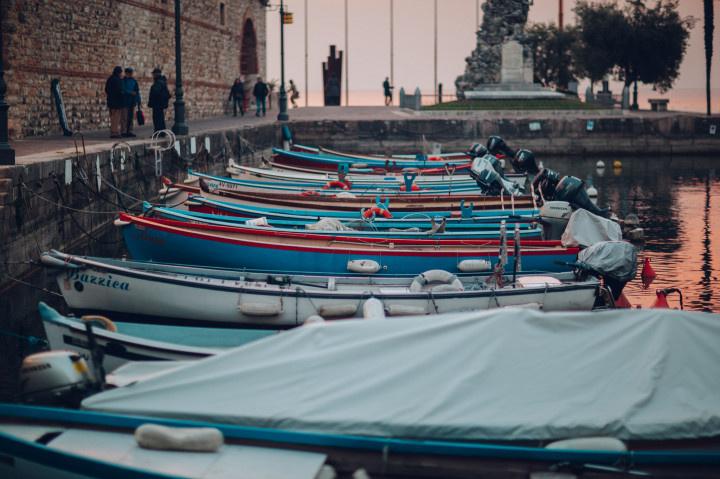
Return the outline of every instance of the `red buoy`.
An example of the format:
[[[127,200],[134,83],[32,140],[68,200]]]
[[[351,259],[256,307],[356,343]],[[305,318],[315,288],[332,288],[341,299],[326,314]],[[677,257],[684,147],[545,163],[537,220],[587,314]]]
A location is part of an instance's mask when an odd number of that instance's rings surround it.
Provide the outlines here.
[[[616,300],[615,301],[615,307],[618,308],[622,308],[627,309],[632,308],[632,305],[624,294],[625,293],[621,293],[620,297]]]
[[[659,288],[656,292],[656,298],[650,308],[668,309],[670,308],[669,304],[667,300],[667,292]]]
[[[647,282],[648,284],[658,276],[650,264],[650,260],[647,256],[644,258],[644,262],[641,274],[641,277],[644,283]]]

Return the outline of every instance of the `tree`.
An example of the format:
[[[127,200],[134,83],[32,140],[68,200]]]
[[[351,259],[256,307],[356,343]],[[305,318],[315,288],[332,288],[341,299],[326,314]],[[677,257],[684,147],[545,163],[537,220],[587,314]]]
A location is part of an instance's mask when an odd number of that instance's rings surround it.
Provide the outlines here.
[[[598,5],[581,2],[575,9],[582,34],[577,61],[592,82],[613,69],[620,80],[624,81],[626,86],[634,85],[633,109],[637,109],[637,81],[649,84],[663,92],[671,88],[679,73],[679,69],[687,47],[690,29],[693,25],[693,18],[681,18],[677,11],[678,0],[658,0],[652,8],[647,7],[644,0],[628,0],[626,7],[622,10],[614,3]]]
[[[578,3],[574,10],[577,17],[578,33],[578,41],[573,49],[574,62],[579,75],[589,78],[592,84],[600,81],[613,70],[621,57],[625,46],[622,39],[630,35],[630,26],[622,10],[614,3],[596,5],[583,1]]]
[[[706,66],[705,70],[706,78],[706,90],[707,116],[711,115],[711,88],[710,84],[711,78],[711,65],[713,53],[714,14],[713,0],[704,0],[704,36],[705,52]]]
[[[553,24],[533,24],[526,32],[528,43],[533,53],[534,65],[534,80],[547,87],[552,86],[561,91],[567,91],[569,82],[575,79],[576,75],[572,50],[577,41],[579,33],[576,27],[565,28],[561,31]]]

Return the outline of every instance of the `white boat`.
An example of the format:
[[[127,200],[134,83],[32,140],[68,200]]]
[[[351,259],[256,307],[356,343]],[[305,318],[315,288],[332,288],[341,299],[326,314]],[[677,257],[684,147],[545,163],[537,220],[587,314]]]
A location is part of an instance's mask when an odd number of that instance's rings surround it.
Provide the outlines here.
[[[441,270],[431,270],[415,277],[411,276],[392,278],[277,275],[227,270],[186,267],[145,262],[74,256],[52,251],[41,256],[45,265],[63,270],[57,278],[59,288],[69,307],[80,313],[105,314],[124,319],[171,324],[241,327],[286,328],[300,325],[313,315],[327,319],[361,317],[364,302],[371,296],[381,301],[388,315],[393,316],[444,313],[531,304],[548,311],[593,309],[600,283],[593,278],[582,281],[574,280],[572,274],[558,275],[518,275],[515,282],[507,275],[502,278],[509,283],[501,287],[487,284],[488,275],[457,276]]]

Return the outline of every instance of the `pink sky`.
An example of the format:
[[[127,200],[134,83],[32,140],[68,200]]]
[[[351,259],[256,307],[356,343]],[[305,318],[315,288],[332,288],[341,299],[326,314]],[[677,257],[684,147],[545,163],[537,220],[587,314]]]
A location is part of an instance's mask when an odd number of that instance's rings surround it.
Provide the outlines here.
[[[350,92],[379,91],[383,79],[390,74],[390,57],[389,0],[349,0],[349,66]],[[394,73],[396,86],[412,90],[418,85],[424,93],[432,93],[433,84],[433,0],[395,0],[395,52]],[[465,57],[469,55],[475,45],[476,0],[438,0],[438,81],[444,84],[446,94],[454,94],[454,79],[464,71]],[[309,88],[312,92],[321,90],[321,63],[327,55],[330,44],[336,44],[339,49],[344,49],[344,0],[308,0],[309,18],[308,34]],[[681,74],[675,85],[675,89],[704,89],[704,61],[702,0],[682,0],[679,8],[682,16],[693,15],[698,21],[691,33],[691,41],[682,66]],[[286,76],[295,80],[302,93],[305,89],[304,72],[304,0],[285,0],[289,10],[294,13],[295,24],[286,26]],[[269,78],[280,78],[279,53],[279,23],[277,10],[268,13],[267,44],[268,52],[267,69]],[[529,15],[529,22],[557,22],[558,0],[535,0]],[[713,65],[713,86],[720,85],[720,24],[717,13],[720,9],[720,0],[715,0],[716,26]],[[565,0],[565,23],[574,23],[573,8],[577,0]],[[678,92],[674,95],[680,103],[684,97],[697,96],[698,92]],[[713,101],[715,112],[720,108],[719,88]]]

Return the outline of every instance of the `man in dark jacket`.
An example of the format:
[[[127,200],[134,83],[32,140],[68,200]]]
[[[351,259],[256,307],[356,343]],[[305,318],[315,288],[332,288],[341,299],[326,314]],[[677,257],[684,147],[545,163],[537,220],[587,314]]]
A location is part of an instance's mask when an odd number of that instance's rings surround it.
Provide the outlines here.
[[[165,111],[168,107],[170,95],[167,85],[167,81],[159,68],[155,68],[152,73],[154,81],[149,92],[148,103],[148,107],[152,109],[153,115],[153,123],[154,131],[164,130],[166,129],[165,120]]]
[[[266,98],[269,92],[267,84],[262,81],[261,77],[258,76],[256,83],[253,90],[253,94],[255,98],[256,102],[256,116],[260,116],[262,110],[262,116],[266,116]]]
[[[123,79],[124,93],[124,112],[122,120],[122,137],[133,137],[137,136],[133,132],[133,125],[136,105],[139,108],[141,104],[141,100],[138,81],[133,78],[134,70],[130,67],[125,68],[125,75]]]
[[[238,105],[242,116],[244,116],[245,111],[244,104],[245,99],[244,82],[239,78],[237,78],[231,88],[230,94],[228,100],[232,102],[233,106],[233,116],[237,116]]]
[[[107,98],[107,104],[110,114],[110,122],[111,138],[121,138],[121,122],[124,108],[123,87],[123,83],[122,74],[123,70],[121,66],[116,66],[113,70],[112,75],[106,80],[105,91]]]

